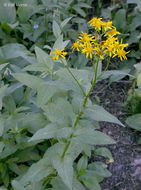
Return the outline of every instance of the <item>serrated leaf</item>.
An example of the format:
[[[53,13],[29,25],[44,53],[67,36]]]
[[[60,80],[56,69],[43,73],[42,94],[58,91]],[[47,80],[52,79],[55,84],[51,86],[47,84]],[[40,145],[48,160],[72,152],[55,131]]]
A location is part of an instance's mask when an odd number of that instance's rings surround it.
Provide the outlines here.
[[[98,105],[94,104],[96,105],[93,105],[89,107],[85,110],[84,111],[84,117],[90,118],[91,120],[102,121],[110,122],[118,124],[122,126],[124,126],[117,118],[108,112],[102,107]]]

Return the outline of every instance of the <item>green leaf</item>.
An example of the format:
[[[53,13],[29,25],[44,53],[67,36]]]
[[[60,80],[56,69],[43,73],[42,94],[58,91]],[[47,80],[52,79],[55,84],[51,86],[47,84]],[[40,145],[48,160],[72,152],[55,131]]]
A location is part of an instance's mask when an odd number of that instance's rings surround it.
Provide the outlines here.
[[[21,178],[19,181],[19,183],[22,183],[20,184],[25,185],[29,183],[29,182],[33,183],[41,181],[42,179],[46,177],[54,171],[53,169],[48,163],[47,159],[43,158],[45,159],[41,159],[41,160],[34,164],[32,164],[32,165],[28,170]]]
[[[137,85],[140,86],[141,84],[141,72],[140,72],[137,77]]]
[[[0,186],[0,190],[8,190],[6,187],[2,186],[1,188]]]
[[[73,17],[68,17],[70,18],[66,18],[62,23],[61,21],[61,28],[63,28],[72,18]]]
[[[25,190],[25,189],[18,181],[14,180],[12,182],[12,186],[14,189],[15,190]]]
[[[126,10],[125,9],[121,9],[117,11],[115,16],[114,23],[118,31],[119,30],[125,30],[126,24]]]
[[[32,75],[25,73],[17,73],[13,74],[13,77],[15,78],[22,83],[27,86],[33,89],[37,90],[40,85],[43,81],[43,80],[33,75]]]
[[[89,106],[85,111],[84,109],[84,117],[90,118],[91,120],[102,121],[110,122],[118,124],[122,126],[124,126],[117,118],[108,112],[102,107],[98,105],[94,104],[96,105]]]
[[[16,108],[16,105],[14,100],[12,96],[8,96],[6,99],[5,104],[5,106],[4,106],[7,110],[10,115],[11,115],[15,112]]]
[[[77,171],[79,172],[83,171],[87,168],[88,160],[87,156],[85,155],[83,155],[79,160],[77,164]]]
[[[26,5],[22,7],[22,6],[20,7],[19,5],[18,10],[18,15],[21,22],[27,22],[30,17],[37,12],[39,12],[40,9],[37,5],[37,0],[29,0],[31,1],[26,0],[22,0],[22,3]]]
[[[29,141],[29,142],[37,140],[48,139],[55,137],[55,135],[57,131],[58,127],[55,123],[52,123],[43,128],[37,131],[32,137]]]
[[[97,155],[103,156],[109,159],[109,163],[115,162],[114,161],[114,160],[110,151],[110,150],[104,147],[99,147],[101,148],[97,148],[94,153]]]
[[[5,94],[7,87],[6,85],[0,88],[0,111],[2,108],[2,101],[5,95]]]
[[[3,150],[3,149],[5,146],[3,142],[0,142],[0,154]]]
[[[8,118],[8,120],[6,120],[6,130],[15,128],[16,125],[17,127],[17,123],[21,125],[18,126],[23,127],[29,131],[29,132],[34,134],[36,131],[42,128],[47,125],[48,122],[47,121],[45,117],[40,113],[19,113],[15,114]]]
[[[27,186],[26,189],[27,190],[43,190],[43,187],[41,182],[36,182],[38,183],[33,183]],[[50,190],[54,190],[52,189],[47,189]]]
[[[130,69],[127,69],[127,70],[123,70],[123,72],[121,71],[120,75],[119,73],[117,75],[116,74],[111,76],[109,80],[109,83],[112,83],[116,81],[118,81],[124,78],[124,77],[128,75],[129,76],[130,75],[129,73],[130,73]],[[129,75],[128,74],[129,74]]]
[[[100,80],[102,80],[110,77],[110,76],[114,77],[115,75],[117,77],[118,76],[122,78],[126,76],[126,75],[132,77],[133,79],[136,77],[128,73],[129,71],[129,69],[126,70],[125,71],[123,70],[124,71],[120,70],[121,71],[117,70],[113,70],[107,71],[101,76]]]
[[[60,158],[57,154],[55,158],[53,158],[53,165],[56,170],[57,170],[58,174],[61,178],[64,183],[65,184],[66,184],[69,189],[72,190],[73,173],[72,160],[72,158],[71,157],[66,155],[64,158]]]
[[[46,85],[40,85],[38,88],[37,93],[38,91],[37,100],[37,104],[40,108],[41,107],[47,103],[51,98],[52,96],[53,98],[53,94],[54,95],[59,91],[56,87],[45,84]]]
[[[135,114],[135,115],[128,117],[126,120],[127,126],[128,124],[131,128],[141,131],[141,114]]]
[[[10,143],[6,145],[4,149],[0,155],[0,159],[1,159],[5,158],[14,153],[18,150],[18,146],[13,143],[10,142]]]
[[[141,18],[141,14],[139,13],[137,13],[135,17],[132,19],[132,23],[130,25],[130,31],[133,32],[137,27],[141,26],[141,21],[140,23]]]
[[[0,71],[8,65],[10,63],[4,63],[6,64],[1,64],[0,67]]]
[[[73,139],[78,141],[80,143],[92,145],[98,145],[111,144],[115,143],[115,141],[105,134],[101,132],[94,130],[90,128],[86,129],[87,128],[80,128],[82,129],[78,129],[75,131]]]
[[[90,173],[94,173],[100,176],[105,177],[110,177],[111,175],[111,173],[106,169],[107,167],[107,165],[101,162],[97,162],[99,161],[95,162],[94,162],[88,165],[88,170]]]
[[[57,189],[62,190],[69,190],[69,189],[63,182],[60,177],[56,177],[56,178],[52,180],[53,190],[59,190]],[[85,190],[84,186],[76,179],[74,177],[73,180],[72,190]]]
[[[56,21],[54,19],[53,22],[53,32],[55,37],[57,38],[61,35],[61,31],[60,27]]]
[[[0,50],[2,51],[2,56],[0,56],[0,58],[4,60],[6,63],[7,61],[7,60],[16,58],[21,57],[30,63],[35,63],[35,59],[33,55],[28,51],[27,50],[25,46],[21,44],[15,43],[9,43],[11,44],[7,44],[3,46],[2,46]],[[20,68],[21,66],[21,59],[20,61]]]
[[[63,35],[60,35],[55,42],[53,46],[52,51],[56,51],[54,50],[57,49],[61,50],[67,46],[69,42],[69,40],[65,41],[63,41]]]
[[[24,150],[16,154],[16,156],[19,160],[19,162],[23,162],[32,161],[30,160],[35,161],[41,160],[40,159],[41,157],[39,155],[37,151],[33,148],[27,148],[29,149],[24,149]]]
[[[12,23],[11,24],[15,22],[16,18],[16,12],[15,5],[8,0],[1,0],[0,13],[0,22],[2,23],[6,23],[4,22],[8,23]]]
[[[45,67],[47,71],[48,68],[48,72],[52,72],[51,71],[53,65],[53,61],[47,53],[38,47],[36,45],[35,50],[35,52],[37,57],[37,61],[38,63],[41,67]]]
[[[81,15],[82,17],[86,17],[86,15],[85,11],[78,6],[79,5],[74,5],[73,8],[76,12],[77,13]]]
[[[91,178],[87,179],[83,179],[83,182],[86,186],[87,187],[91,190],[101,190],[101,188],[96,178],[91,179]]]
[[[67,101],[62,98],[58,98],[55,102],[50,103],[49,102],[47,106],[44,106],[42,107],[46,114],[48,119],[52,122],[56,122],[62,124],[64,123],[67,124],[71,125],[72,121],[73,120],[75,115],[74,115],[71,104]]]

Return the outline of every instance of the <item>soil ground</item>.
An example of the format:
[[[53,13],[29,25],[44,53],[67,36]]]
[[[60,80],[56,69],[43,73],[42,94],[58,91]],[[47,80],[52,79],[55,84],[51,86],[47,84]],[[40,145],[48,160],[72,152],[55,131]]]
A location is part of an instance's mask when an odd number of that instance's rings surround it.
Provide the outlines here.
[[[123,104],[125,101],[127,96],[127,92],[131,85],[130,81],[124,80],[119,81],[112,84],[106,89],[100,93],[98,95],[100,99],[100,104],[108,111],[119,119],[126,126],[125,128],[115,124],[103,122],[101,124],[101,130],[105,133],[113,138],[117,143],[113,145],[111,145],[105,146],[110,149],[114,158],[114,162],[108,165],[108,168],[112,175],[111,177],[105,179],[101,184],[102,190],[141,190],[141,145],[137,145],[137,140],[141,134],[141,133],[140,133],[129,128],[125,123],[125,119],[128,115],[124,108]],[[96,86],[94,90],[95,92],[99,91],[104,88],[107,84],[108,80],[104,80],[106,81],[99,82]],[[94,159],[96,158],[91,158]]]

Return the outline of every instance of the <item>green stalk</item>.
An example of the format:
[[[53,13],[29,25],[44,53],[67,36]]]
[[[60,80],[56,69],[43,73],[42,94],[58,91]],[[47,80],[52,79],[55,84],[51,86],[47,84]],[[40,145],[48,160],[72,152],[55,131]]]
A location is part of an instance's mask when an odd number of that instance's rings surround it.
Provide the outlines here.
[[[104,74],[108,67],[110,62],[111,57],[109,57],[107,64],[104,70],[97,78],[97,80]]]
[[[94,80],[92,81],[92,85],[89,91],[84,100],[83,104],[83,108],[87,107],[86,106],[87,101],[91,92],[92,91],[95,84],[96,84],[97,78],[97,71],[99,62],[99,58],[98,58],[96,66],[96,68],[95,72],[96,70]],[[78,123],[80,118],[83,113],[81,110],[80,113],[78,115],[74,124],[74,127],[76,127]],[[62,155],[62,159],[64,157],[66,152],[67,152],[68,149],[70,144],[70,142],[69,140],[65,147],[64,151]],[[74,136],[72,135],[69,137],[71,138]]]
[[[66,64],[61,60],[61,61],[65,67],[71,75],[76,82],[80,88],[84,96],[86,96],[86,93],[85,93],[83,88],[76,78]]]
[[[53,60],[53,64],[51,76],[51,80],[53,81],[54,73],[54,68],[55,62]]]

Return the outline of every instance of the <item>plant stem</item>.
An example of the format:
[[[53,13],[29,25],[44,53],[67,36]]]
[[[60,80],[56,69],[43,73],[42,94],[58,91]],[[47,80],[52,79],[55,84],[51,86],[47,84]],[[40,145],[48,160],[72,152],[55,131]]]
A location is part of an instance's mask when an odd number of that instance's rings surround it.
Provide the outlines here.
[[[53,81],[54,73],[54,68],[55,62],[53,62],[53,64],[51,76],[51,80]]]
[[[92,85],[89,91],[84,100],[83,104],[83,108],[87,107],[86,106],[87,101],[91,92],[93,89],[93,88],[96,83],[97,79],[97,72],[99,61],[99,57],[97,60],[96,67],[95,72],[96,70],[94,80],[92,81]],[[83,113],[83,111],[80,111],[80,112],[77,117],[74,124],[74,127],[76,127],[78,122],[79,122],[79,120]],[[67,151],[71,141],[68,141],[68,142],[65,147],[64,151],[62,155],[62,159],[65,155],[65,154]],[[71,138],[74,136],[72,135],[69,137]]]
[[[107,64],[104,70],[97,78],[97,80],[104,74],[108,67],[110,62],[111,57],[109,57]]]
[[[80,88],[84,96],[86,96],[86,93],[85,93],[83,88],[79,82],[73,74],[66,64],[61,60],[61,61],[65,67],[71,75],[76,82]]]

